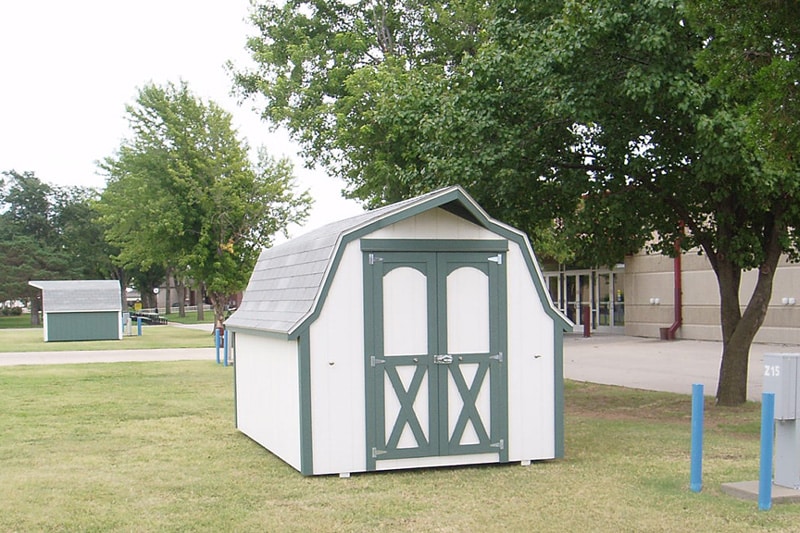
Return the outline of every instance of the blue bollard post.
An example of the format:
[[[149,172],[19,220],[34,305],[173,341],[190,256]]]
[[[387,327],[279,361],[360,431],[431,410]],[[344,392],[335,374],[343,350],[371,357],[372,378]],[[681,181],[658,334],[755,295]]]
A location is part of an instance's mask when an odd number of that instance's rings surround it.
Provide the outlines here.
[[[137,326],[138,336],[142,336],[142,319],[141,317],[137,317]]]
[[[216,363],[219,364],[220,362],[220,336],[219,329],[215,328],[214,333],[215,331],[215,339],[216,359]]]
[[[692,389],[692,410],[691,433],[691,461],[690,484],[690,490],[694,492],[700,492],[702,488],[702,475],[704,404],[704,386],[701,384],[693,384]]]
[[[774,433],[774,409],[775,393],[762,393],[761,439],[760,468],[759,484],[758,505],[759,510],[769,510],[771,507],[772,485],[772,472]]]
[[[227,329],[225,329],[223,338],[224,340],[224,366],[228,366],[229,344],[229,334]]]

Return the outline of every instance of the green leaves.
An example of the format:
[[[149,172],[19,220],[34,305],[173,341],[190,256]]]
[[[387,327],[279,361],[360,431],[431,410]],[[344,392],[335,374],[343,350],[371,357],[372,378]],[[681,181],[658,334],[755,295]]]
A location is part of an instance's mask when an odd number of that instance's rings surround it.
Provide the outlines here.
[[[172,269],[180,279],[205,288],[214,304],[218,320],[222,319],[226,297],[244,289],[261,248],[270,245],[273,235],[307,216],[310,200],[307,193],[295,194],[291,167],[285,159],[277,162],[262,152],[256,165],[249,160],[247,143],[238,137],[231,124],[231,116],[213,102],[204,102],[192,94],[185,83],[164,86],[148,85],[140,90],[136,103],[127,108],[133,137],[124,141],[115,155],[107,158],[102,165],[107,174],[107,185],[99,206],[108,240],[119,247],[118,261],[122,265],[142,271]]]

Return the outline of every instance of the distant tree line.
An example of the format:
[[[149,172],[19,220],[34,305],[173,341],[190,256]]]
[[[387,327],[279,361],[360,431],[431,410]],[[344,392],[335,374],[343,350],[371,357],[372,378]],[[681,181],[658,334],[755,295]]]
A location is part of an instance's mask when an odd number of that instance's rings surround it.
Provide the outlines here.
[[[154,307],[153,290],[170,278],[191,289],[211,301],[217,327],[221,327],[229,297],[244,289],[261,248],[270,246],[274,235],[305,219],[311,204],[309,192],[296,192],[291,164],[286,159],[274,160],[263,148],[258,151],[256,161],[251,161],[248,146],[231,125],[231,115],[212,102],[205,102],[191,93],[186,84],[158,86],[151,83],[141,89],[135,103],[126,107],[131,134],[113,155],[106,157],[99,166],[106,176],[106,187],[102,191],[83,187],[59,187],[42,182],[33,172],[4,171],[0,187],[0,302],[21,300],[31,305],[31,320],[37,324],[40,308],[36,289],[28,285],[29,280],[78,279],[119,279],[123,290],[131,285],[140,291],[144,304]],[[183,313],[183,295],[178,302]]]

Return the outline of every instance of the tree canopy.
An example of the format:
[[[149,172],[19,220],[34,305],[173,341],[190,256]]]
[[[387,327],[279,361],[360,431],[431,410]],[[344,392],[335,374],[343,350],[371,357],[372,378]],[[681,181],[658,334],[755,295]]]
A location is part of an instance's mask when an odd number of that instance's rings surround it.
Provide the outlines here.
[[[20,172],[12,171],[3,172],[4,179],[0,183],[0,255],[3,259],[3,272],[0,278],[0,301],[15,300],[31,301],[36,304],[38,290],[27,285],[29,280],[70,279],[93,279],[110,275],[111,263],[102,238],[102,231],[95,222],[94,205],[98,195],[93,189],[78,187],[57,187],[41,181],[32,171]],[[38,319],[38,312],[32,312],[31,317],[35,324]]]
[[[270,245],[273,236],[291,223],[304,221],[311,203],[307,192],[295,193],[291,166],[287,160],[274,160],[262,151],[255,165],[248,157],[248,147],[231,125],[231,115],[212,102],[205,102],[194,95],[185,83],[160,86],[149,84],[142,88],[135,103],[126,107],[132,136],[122,142],[116,154],[105,159],[101,166],[107,175],[107,184],[99,206],[108,241],[119,247],[118,261],[127,267],[134,267],[146,272],[156,268],[171,269],[177,277],[205,290],[214,308],[217,326],[221,326],[228,298],[245,287],[261,248]]]
[[[720,285],[723,356],[717,400],[725,405],[745,401],[748,349],[767,312],[775,269],[782,253],[796,258],[800,193],[796,155],[798,134],[797,3],[784,1],[766,3],[729,0],[682,2],[612,0],[521,2],[379,0],[348,2],[289,0],[281,5],[258,4],[251,15],[257,33],[247,41],[258,67],[237,72],[235,80],[243,94],[262,96],[264,118],[287,127],[302,145],[311,163],[322,165],[346,181],[348,194],[376,206],[448,184],[461,183],[492,215],[528,231],[539,251],[563,260],[610,265],[643,246],[672,255],[677,238],[683,249],[697,248],[707,255]],[[738,300],[742,272],[750,269],[758,269],[757,286],[747,303]]]

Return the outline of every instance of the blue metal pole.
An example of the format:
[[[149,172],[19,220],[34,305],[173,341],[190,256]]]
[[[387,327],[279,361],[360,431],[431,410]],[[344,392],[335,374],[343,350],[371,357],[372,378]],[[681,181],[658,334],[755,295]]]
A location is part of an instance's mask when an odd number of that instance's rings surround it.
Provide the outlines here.
[[[142,317],[137,317],[137,324],[138,336],[142,336]]]
[[[692,384],[692,410],[691,433],[691,461],[690,484],[690,490],[694,492],[700,492],[702,488],[702,469],[703,447],[704,401],[704,386],[701,384]]]
[[[760,466],[758,503],[759,510],[769,510],[771,507],[772,491],[772,475],[774,431],[774,407],[775,393],[762,393],[761,441]]]
[[[219,329],[215,328],[215,337],[216,359],[216,363],[219,364],[220,362],[220,336]]]
[[[225,329],[224,332],[224,366],[228,366],[229,346],[229,333],[227,329]]]

